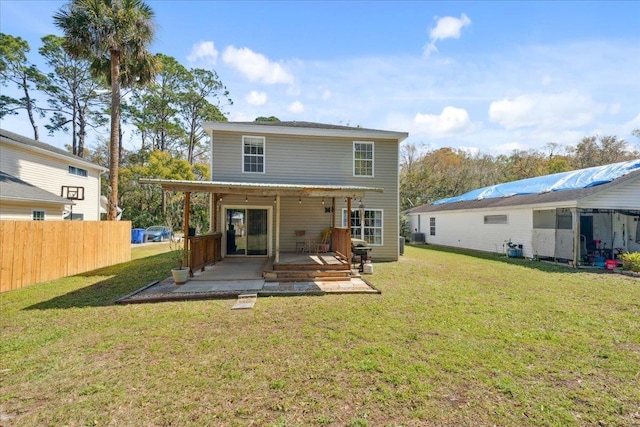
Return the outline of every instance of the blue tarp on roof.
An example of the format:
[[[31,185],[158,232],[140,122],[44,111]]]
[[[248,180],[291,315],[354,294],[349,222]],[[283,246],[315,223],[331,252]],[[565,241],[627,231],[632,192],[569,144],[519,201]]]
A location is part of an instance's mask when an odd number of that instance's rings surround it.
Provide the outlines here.
[[[437,200],[433,204],[435,205],[492,198],[508,197],[516,195],[538,194],[556,191],[571,190],[586,188],[608,183],[640,168],[640,158],[624,162],[543,176],[494,185],[470,191],[459,196]]]

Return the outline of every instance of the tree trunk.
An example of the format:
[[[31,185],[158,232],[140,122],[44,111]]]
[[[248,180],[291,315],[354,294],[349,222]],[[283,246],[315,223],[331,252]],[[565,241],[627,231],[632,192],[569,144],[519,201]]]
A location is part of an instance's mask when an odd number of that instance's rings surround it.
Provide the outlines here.
[[[73,100],[72,115],[72,153],[81,157],[83,156],[79,153],[77,129],[78,117],[78,111],[77,104],[75,100]]]
[[[28,87],[28,83],[25,75],[22,78],[22,85],[25,95],[25,107],[27,111],[30,122],[34,131],[34,138],[37,142],[39,139],[39,135],[38,126],[36,125],[33,113],[33,105],[29,94]]]
[[[109,179],[110,191],[108,199],[108,208],[107,219],[112,221],[117,219],[118,189],[119,157],[119,151],[120,142],[119,138],[120,112],[120,66],[121,52],[117,50],[110,50],[111,82],[111,123],[110,142]]]
[[[82,109],[79,112],[79,116],[78,123],[79,121],[78,130],[77,155],[82,158],[84,157],[84,145],[86,133],[86,126],[87,126],[85,117],[85,113]]]

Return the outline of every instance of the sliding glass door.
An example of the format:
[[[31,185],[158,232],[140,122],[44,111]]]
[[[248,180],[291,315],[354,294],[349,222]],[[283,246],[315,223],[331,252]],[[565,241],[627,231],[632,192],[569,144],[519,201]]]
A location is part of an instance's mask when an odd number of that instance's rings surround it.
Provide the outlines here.
[[[226,223],[225,234],[226,232],[226,254],[229,256],[264,256],[268,255],[268,209],[262,208],[227,208],[225,217]]]

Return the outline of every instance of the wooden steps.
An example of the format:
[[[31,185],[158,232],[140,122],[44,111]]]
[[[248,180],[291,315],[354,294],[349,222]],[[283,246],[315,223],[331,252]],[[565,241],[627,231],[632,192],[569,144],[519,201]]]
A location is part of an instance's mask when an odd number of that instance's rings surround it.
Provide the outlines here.
[[[290,259],[285,262],[276,263],[271,260],[264,266],[263,276],[266,282],[284,282],[341,281],[350,280],[351,276],[351,267],[349,263],[334,256],[330,255],[324,255],[320,257],[309,255],[297,255],[294,259]]]
[[[298,270],[288,269],[281,270],[265,271],[263,275],[266,282],[294,282],[317,281],[340,281],[349,280],[351,276],[351,271],[343,269],[341,270],[322,270],[300,269]]]

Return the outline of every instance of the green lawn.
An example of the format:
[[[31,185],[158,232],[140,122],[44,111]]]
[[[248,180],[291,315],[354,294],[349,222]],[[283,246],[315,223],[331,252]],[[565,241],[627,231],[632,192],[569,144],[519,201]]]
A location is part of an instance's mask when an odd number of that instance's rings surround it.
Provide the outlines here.
[[[399,263],[377,263],[371,280],[383,294],[260,298],[253,310],[230,310],[234,300],[196,301],[117,306],[114,300],[156,279],[167,277],[172,262],[161,244],[136,249],[132,262],[73,277],[1,294],[1,426],[247,426],[407,426],[640,425],[640,280],[619,275],[582,272],[526,261],[408,246]]]

